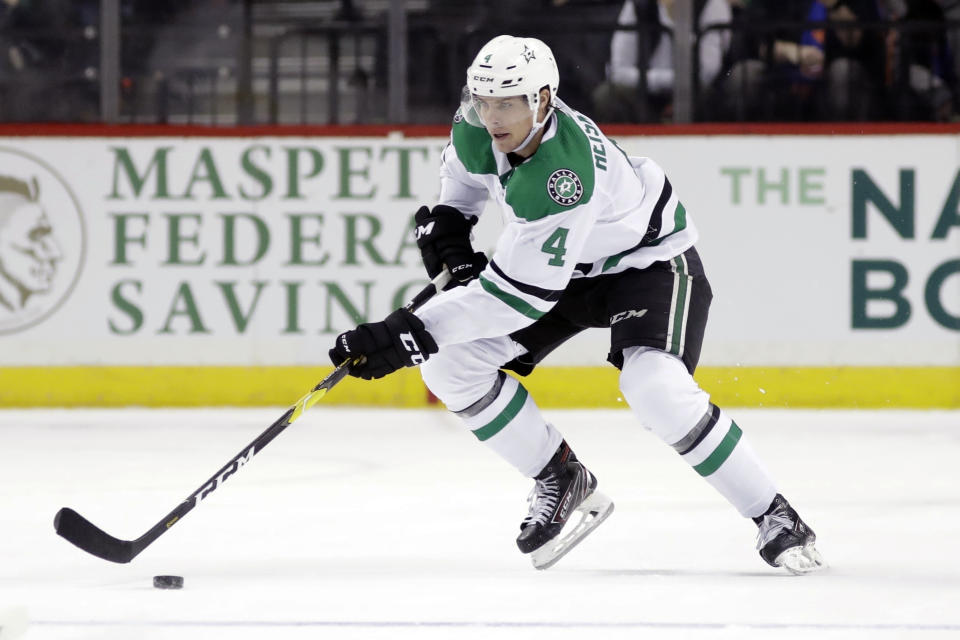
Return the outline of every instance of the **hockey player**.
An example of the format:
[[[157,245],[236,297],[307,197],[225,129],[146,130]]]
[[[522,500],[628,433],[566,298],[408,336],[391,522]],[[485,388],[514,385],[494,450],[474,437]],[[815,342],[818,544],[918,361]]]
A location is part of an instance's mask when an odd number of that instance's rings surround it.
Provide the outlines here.
[[[426,385],[480,440],[535,483],[517,543],[539,569],[549,567],[600,524],[613,510],[613,503],[597,489],[597,479],[574,454],[557,429],[547,422],[521,383],[504,369],[526,375],[559,344],[588,327],[610,328],[609,362],[620,369],[620,391],[642,424],[666,442],[744,516],[757,522],[759,555],[770,564],[803,574],[823,567],[813,532],[780,494],[739,427],[693,380],[712,294],[694,245],[698,232],[662,169],[649,158],[629,157],[588,118],[567,106],[557,96],[559,75],[551,50],[540,40],[503,35],[484,45],[468,70],[463,103],[454,118],[450,142],[442,154],[440,201],[434,208],[422,207],[416,214],[416,236],[428,274],[433,278],[446,266],[460,285],[436,296],[414,314],[403,309],[339,335],[329,355],[335,364],[351,359],[351,376],[376,379],[403,367],[419,365]],[[505,224],[490,262],[471,247],[470,234],[489,197],[499,206]]]

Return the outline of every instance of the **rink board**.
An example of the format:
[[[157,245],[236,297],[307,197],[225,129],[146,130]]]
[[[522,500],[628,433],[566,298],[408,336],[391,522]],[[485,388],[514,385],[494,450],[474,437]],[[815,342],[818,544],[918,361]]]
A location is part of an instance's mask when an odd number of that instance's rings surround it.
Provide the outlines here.
[[[336,335],[360,322],[380,319],[413,295],[426,281],[411,232],[412,214],[420,204],[435,202],[446,127],[375,127],[234,129],[139,127],[0,127],[0,399],[0,406],[258,405],[291,403],[328,371],[326,352]],[[813,127],[604,127],[629,154],[652,157],[664,167],[700,237],[698,244],[714,295],[697,379],[720,403],[745,406],[960,407],[960,126],[834,126]],[[618,406],[616,371],[607,365],[608,331],[586,331],[556,351],[529,383],[544,406]],[[332,403],[419,406],[429,401],[415,371],[374,384],[345,384],[327,400]],[[501,222],[490,205],[475,230],[474,245],[492,255]]]

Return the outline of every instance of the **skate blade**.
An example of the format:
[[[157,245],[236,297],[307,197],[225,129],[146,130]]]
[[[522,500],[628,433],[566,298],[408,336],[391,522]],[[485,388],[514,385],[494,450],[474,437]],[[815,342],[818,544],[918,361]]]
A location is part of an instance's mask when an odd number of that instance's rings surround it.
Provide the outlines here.
[[[595,491],[576,508],[575,512],[580,515],[579,520],[572,529],[567,526],[561,534],[541,547],[530,553],[533,567],[539,570],[544,570],[550,568],[572,549],[607,518],[614,511],[614,504],[607,496]],[[570,533],[563,534],[568,528]]]
[[[804,575],[825,569],[827,565],[822,556],[813,544],[805,546],[791,548],[784,551],[776,558],[775,562],[777,566],[781,566],[794,575]]]

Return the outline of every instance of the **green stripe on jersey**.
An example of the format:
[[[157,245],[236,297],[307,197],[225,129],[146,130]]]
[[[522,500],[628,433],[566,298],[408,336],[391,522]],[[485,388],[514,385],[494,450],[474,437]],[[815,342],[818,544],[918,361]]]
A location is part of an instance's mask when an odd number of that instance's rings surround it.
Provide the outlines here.
[[[678,203],[674,213],[674,228],[671,234],[683,230],[686,226],[686,211],[682,204],[678,200]]]
[[[480,275],[479,280],[483,289],[503,302],[518,312],[530,318],[536,320],[545,315],[545,312],[540,311],[520,298],[504,291],[492,282],[484,277]]]
[[[502,412],[486,425],[473,431],[474,435],[481,441],[487,440],[498,433],[512,420],[517,416],[526,401],[528,394],[527,390],[522,385],[518,384],[517,391]]]
[[[656,246],[674,234],[686,228],[686,214],[685,209],[679,201],[674,213],[674,228],[670,233],[642,246],[649,247]],[[636,251],[639,247],[632,247],[613,256],[607,258],[602,267],[601,272],[605,272],[610,269],[618,265],[621,260],[626,256]]]
[[[674,227],[671,232],[650,242],[647,246],[656,246],[660,244],[665,240],[675,234],[685,229],[687,225],[685,209],[682,204],[678,202],[677,206],[674,213]]]
[[[601,273],[613,268],[618,265],[622,258],[637,250],[637,247],[632,247],[613,256],[607,258],[602,266]]]
[[[701,463],[692,468],[703,477],[709,476],[718,470],[721,465],[728,459],[742,435],[742,431],[735,422],[731,421],[731,426],[728,432],[714,451]]]

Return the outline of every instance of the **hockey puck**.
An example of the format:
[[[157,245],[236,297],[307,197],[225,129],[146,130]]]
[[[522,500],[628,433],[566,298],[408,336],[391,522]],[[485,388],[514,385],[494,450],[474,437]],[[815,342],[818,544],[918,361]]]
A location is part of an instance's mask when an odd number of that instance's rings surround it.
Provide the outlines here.
[[[182,576],[168,575],[159,575],[153,577],[153,587],[161,589],[181,589],[183,586],[184,580]]]

